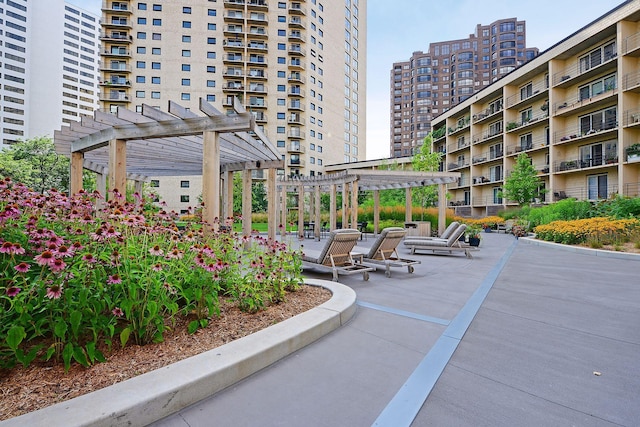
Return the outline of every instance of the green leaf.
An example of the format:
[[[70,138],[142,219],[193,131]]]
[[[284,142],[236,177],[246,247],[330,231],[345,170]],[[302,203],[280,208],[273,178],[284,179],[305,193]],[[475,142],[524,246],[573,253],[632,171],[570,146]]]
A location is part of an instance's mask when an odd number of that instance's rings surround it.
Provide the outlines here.
[[[71,313],[70,317],[70,321],[72,329],[72,332],[74,337],[78,337],[79,330],[82,318],[82,314],[80,311],[76,310]]]
[[[70,365],[74,350],[73,348],[73,344],[71,343],[67,343],[64,348],[62,354],[65,371],[66,373],[70,369]]]
[[[82,347],[78,346],[73,346],[73,358],[79,363],[85,367],[89,367],[89,362],[88,362],[84,351]]]
[[[124,347],[125,347],[127,342],[128,342],[130,335],[132,331],[130,326],[128,326],[122,330],[120,334],[120,338],[121,346]]]
[[[45,355],[45,360],[48,361],[55,352],[56,350],[56,345],[55,343],[48,347],[48,348]]]
[[[149,317],[150,319],[155,317],[158,313],[158,304],[154,301],[149,301],[147,305],[147,310],[149,314]]]
[[[188,333],[191,334],[195,333],[199,327],[199,321],[197,320],[193,320],[195,321],[191,321],[188,325]]]
[[[96,346],[94,341],[87,343],[86,348],[86,352],[90,362],[93,363],[96,359]]]
[[[23,327],[14,325],[8,332],[7,336],[6,341],[9,347],[15,352],[18,347],[24,339],[26,337],[26,333]]]
[[[64,338],[68,328],[67,323],[62,320],[58,320],[55,325],[54,328],[54,335],[59,338]]]

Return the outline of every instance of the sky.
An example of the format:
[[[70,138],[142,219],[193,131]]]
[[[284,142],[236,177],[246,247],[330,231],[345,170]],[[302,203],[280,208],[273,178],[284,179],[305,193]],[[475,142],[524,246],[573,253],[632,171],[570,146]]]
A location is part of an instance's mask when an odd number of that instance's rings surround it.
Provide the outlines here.
[[[390,118],[390,97],[389,76],[394,62],[407,61],[414,51],[427,51],[430,43],[465,38],[474,31],[477,24],[487,25],[499,19],[514,18],[526,21],[527,47],[537,47],[541,52],[603,15],[623,2],[623,0],[536,0],[532,2],[513,0],[366,0],[367,8],[367,142],[366,159],[389,158]],[[99,15],[102,0],[66,0],[71,3]],[[342,4],[343,0],[323,0],[328,3],[334,1]]]

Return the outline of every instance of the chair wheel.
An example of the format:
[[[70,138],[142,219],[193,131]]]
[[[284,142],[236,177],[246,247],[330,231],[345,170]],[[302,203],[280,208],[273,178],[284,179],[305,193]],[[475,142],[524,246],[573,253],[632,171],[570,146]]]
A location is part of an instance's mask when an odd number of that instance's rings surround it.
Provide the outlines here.
[[[409,273],[413,273],[414,271],[414,267],[410,265],[409,267],[408,265],[408,271]]]
[[[390,278],[391,276],[391,272],[387,270],[386,272],[385,270],[385,274],[387,278]]]
[[[368,281],[369,279],[369,272],[364,272],[363,275],[363,279],[364,281]]]

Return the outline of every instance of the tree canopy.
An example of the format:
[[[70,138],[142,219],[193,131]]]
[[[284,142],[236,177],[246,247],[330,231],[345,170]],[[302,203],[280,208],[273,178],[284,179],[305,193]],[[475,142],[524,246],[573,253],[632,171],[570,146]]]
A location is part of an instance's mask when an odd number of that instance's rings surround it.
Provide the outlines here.
[[[441,159],[443,154],[439,152],[432,152],[432,135],[430,132],[424,139],[419,151],[414,154],[412,161],[413,170],[418,171],[435,172],[439,170]],[[434,206],[438,199],[438,192],[436,184],[423,187],[414,188],[413,193],[420,202],[421,207]]]
[[[502,194],[509,200],[515,201],[521,206],[525,205],[531,202],[534,198],[539,196],[540,192],[541,181],[534,166],[532,165],[531,160],[526,153],[521,153],[517,158],[514,168],[510,176],[506,178]]]

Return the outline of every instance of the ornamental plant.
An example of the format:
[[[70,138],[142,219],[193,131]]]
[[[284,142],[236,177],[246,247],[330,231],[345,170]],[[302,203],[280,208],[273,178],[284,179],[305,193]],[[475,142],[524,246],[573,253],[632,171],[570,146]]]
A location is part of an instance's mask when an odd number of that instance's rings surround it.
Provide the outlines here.
[[[176,316],[188,316],[190,333],[207,325],[219,312],[219,297],[227,295],[243,310],[257,311],[269,304],[284,301],[286,290],[295,290],[301,281],[300,252],[290,250],[282,243],[258,236],[242,236],[232,233],[203,233],[204,223],[190,220],[181,231],[175,225],[176,215],[162,210],[149,210],[150,204],[136,193],[130,202],[115,189],[101,210],[94,208],[102,196],[98,193],[81,193],[72,197],[53,190],[40,194],[7,178],[0,181],[0,366],[9,368],[19,363],[27,367],[35,358],[61,360],[68,370],[73,360],[85,366],[106,359],[103,353],[114,345],[143,344],[162,341],[166,331],[173,326]]]
[[[634,218],[628,219],[614,219],[603,217],[592,218],[564,221],[554,221],[548,224],[536,226],[534,230],[538,239],[567,244],[573,244],[584,243],[591,240],[606,241],[612,241],[622,236],[629,236],[640,227],[640,221]]]

